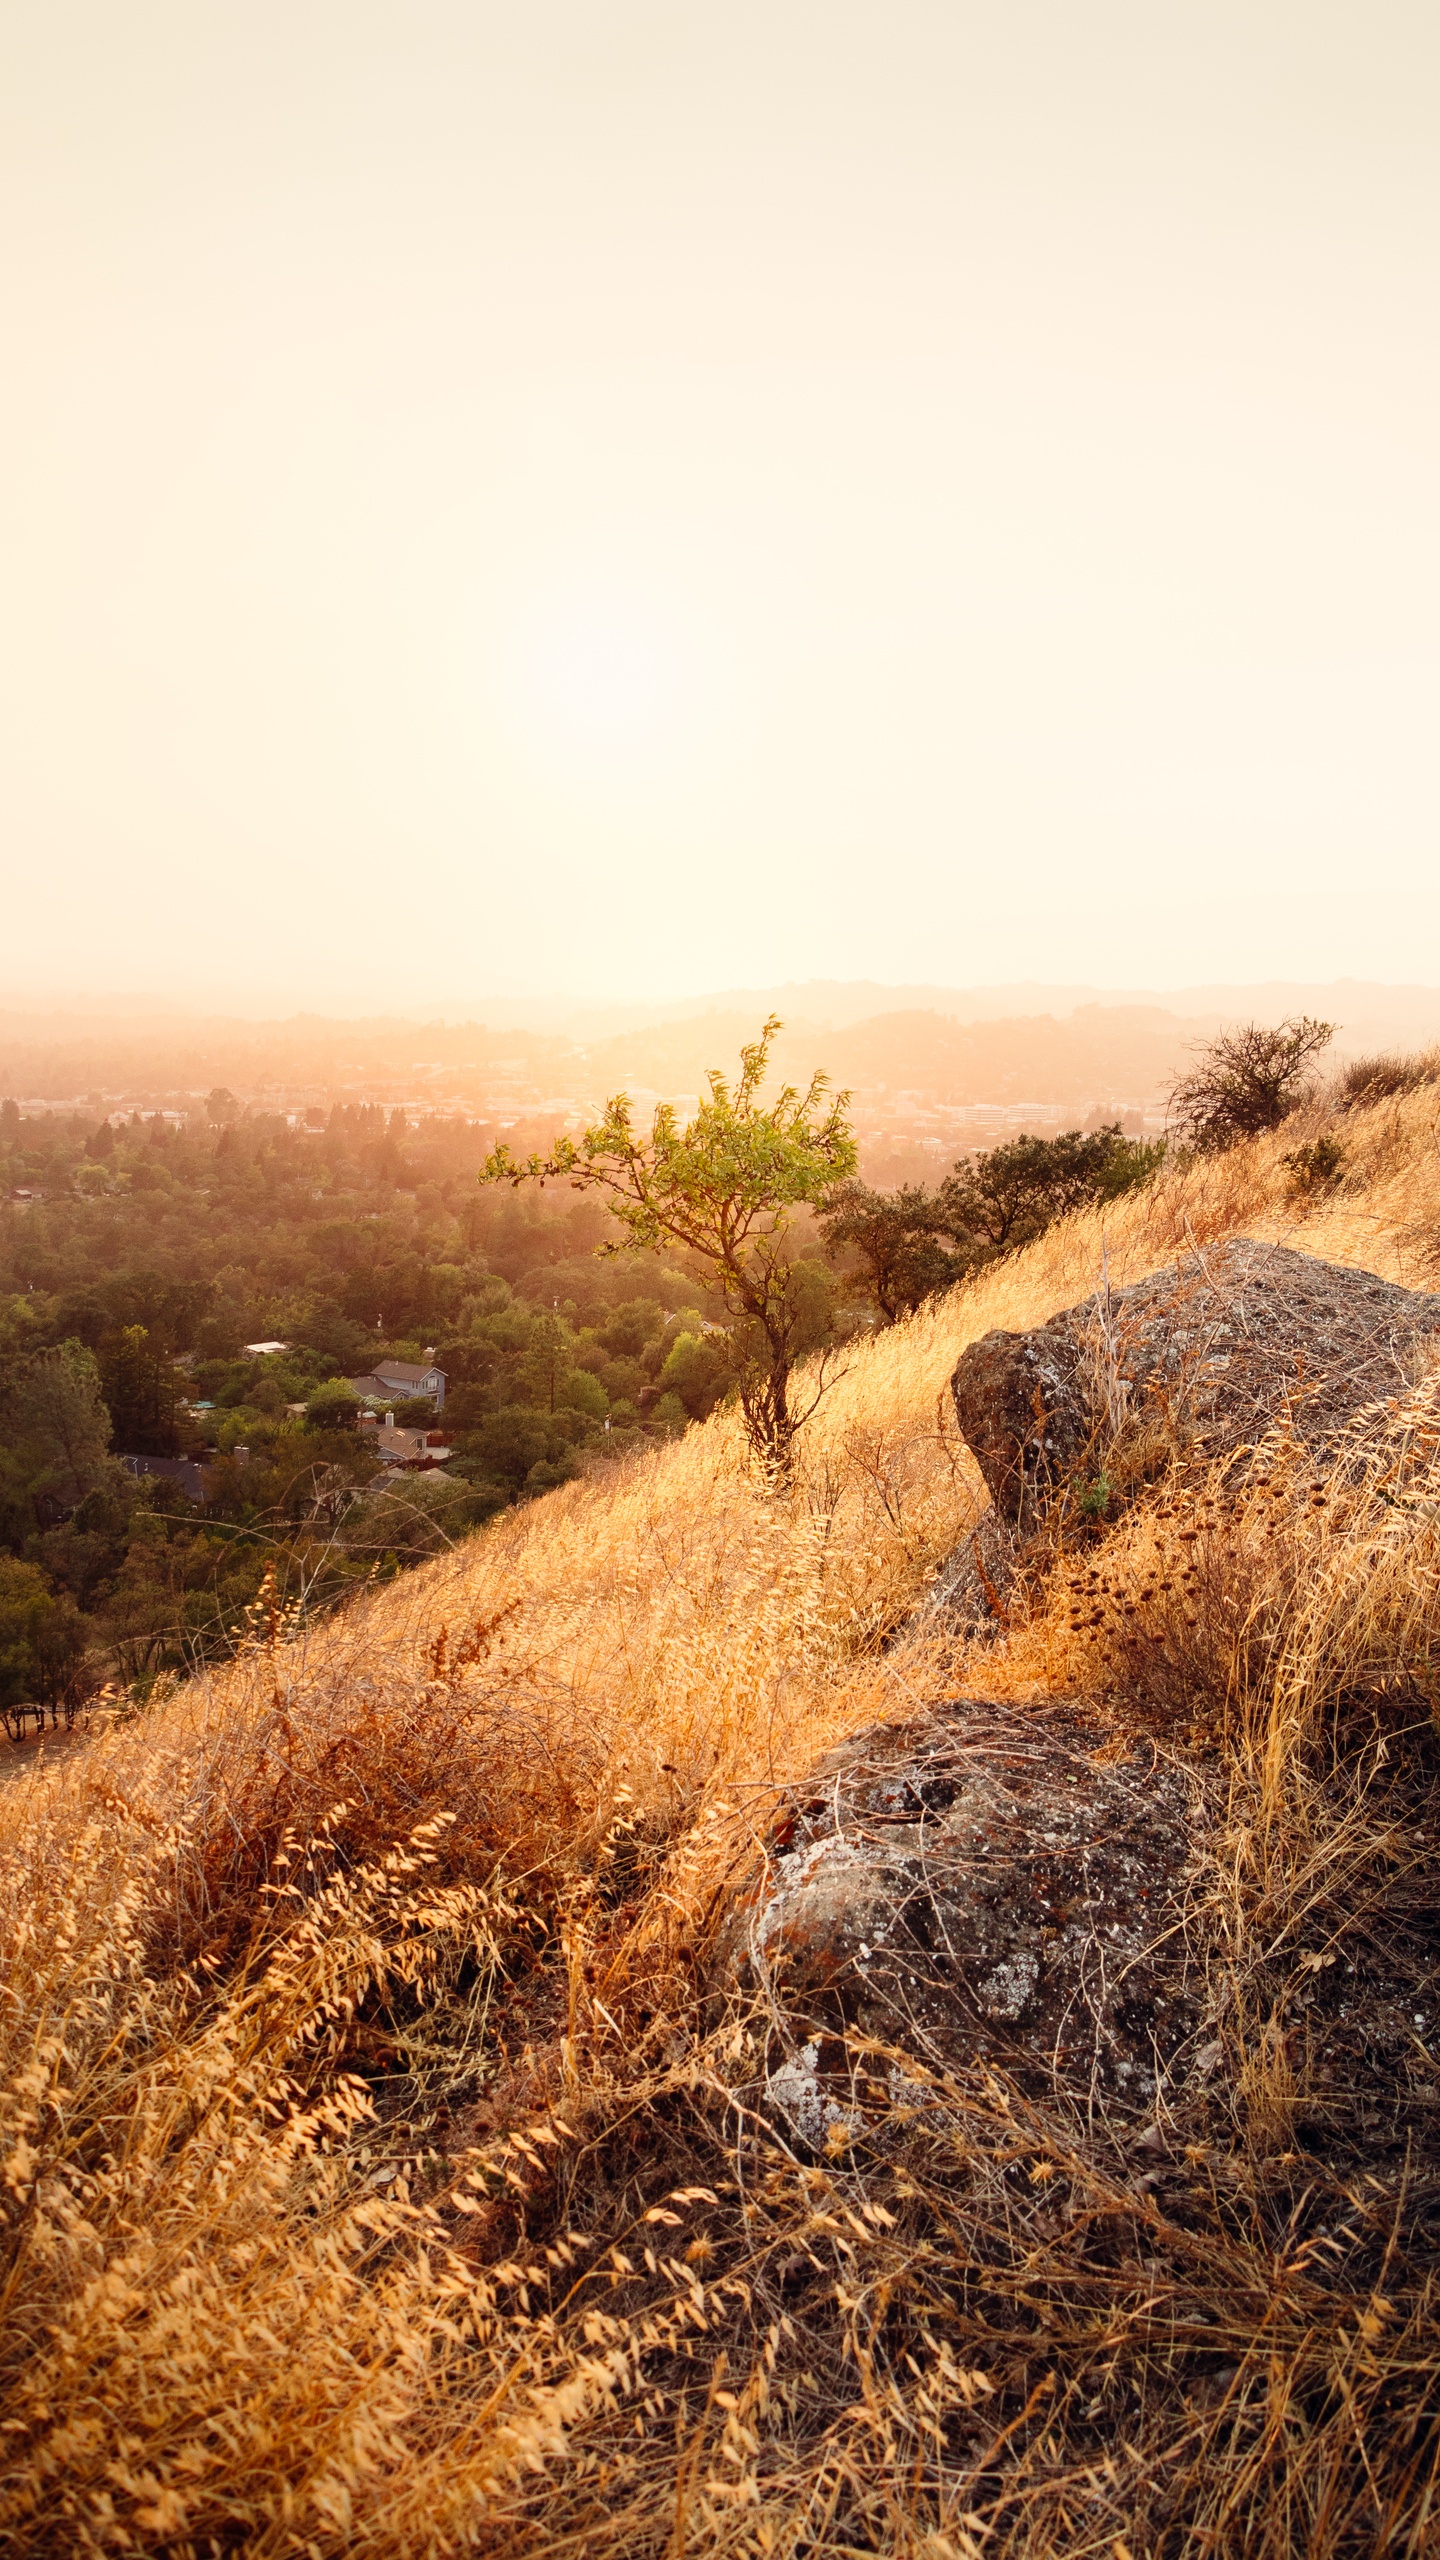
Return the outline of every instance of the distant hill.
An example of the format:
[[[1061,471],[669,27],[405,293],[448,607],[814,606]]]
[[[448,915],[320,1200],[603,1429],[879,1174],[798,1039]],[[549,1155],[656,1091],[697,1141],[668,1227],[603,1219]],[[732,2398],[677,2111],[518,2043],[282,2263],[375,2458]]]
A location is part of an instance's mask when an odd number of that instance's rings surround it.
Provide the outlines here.
[[[1120,1103],[1155,1107],[1193,1045],[1229,1022],[1312,1011],[1338,1022],[1337,1057],[1440,1041],[1440,989],[1347,982],[1200,986],[1164,996],[1033,985],[974,990],[817,981],[633,1009],[558,1012],[538,1003],[529,1022],[517,1020],[509,999],[490,1019],[383,1017],[346,1021],[308,1012],[282,1020],[206,1016],[165,1009],[0,1009],[0,1097],[107,1109],[185,1109],[220,1085],[251,1106],[294,1110],[348,1099],[498,1118],[537,1111],[565,1120],[619,1088],[646,1099],[699,1093],[708,1068],[734,1069],[739,1049],[772,1010],[785,1021],[776,1061],[786,1078],[803,1083],[817,1067],[854,1092],[858,1108],[892,1121],[938,1108],[1043,1104],[1078,1114]]]
[[[957,1105],[1016,1100],[1053,1101],[1079,1108],[1115,1095],[1146,1101],[1166,1091],[1189,1044],[1213,1027],[1152,1008],[1090,1007],[1061,1020],[1046,1014],[967,1024],[934,1008],[887,1011],[829,1030],[813,1020],[788,1016],[775,1056],[782,1074],[797,1082],[821,1065],[835,1083],[872,1102],[907,1097]],[[754,1036],[756,1014],[734,1011],[628,1033],[583,1051],[586,1086],[674,1093],[698,1091],[707,1066],[733,1064],[741,1040]]]
[[[880,1014],[933,1012],[971,1023],[1047,1015],[1063,1018],[1080,1009],[1153,1010],[1210,1026],[1250,1018],[1272,1020],[1303,1011],[1335,1020],[1343,1026],[1348,1048],[1440,1038],[1440,986],[1378,984],[1346,978],[1332,982],[1282,981],[1197,984],[1168,989],[1123,989],[1032,981],[981,987],[824,980],[797,981],[653,1002],[592,1005],[567,1000],[507,997],[442,1008],[450,1022],[471,1009],[492,1026],[524,1026],[562,1034],[581,1043],[603,1042],[631,1031],[706,1017],[758,1019],[772,1009],[784,1018],[836,1030]]]

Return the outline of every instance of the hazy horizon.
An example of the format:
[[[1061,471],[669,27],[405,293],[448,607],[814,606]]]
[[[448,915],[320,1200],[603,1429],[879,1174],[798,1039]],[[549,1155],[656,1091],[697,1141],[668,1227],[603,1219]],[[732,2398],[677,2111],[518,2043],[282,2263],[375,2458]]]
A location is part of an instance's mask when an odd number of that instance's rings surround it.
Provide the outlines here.
[[[298,992],[233,989],[173,996],[158,990],[0,989],[0,1020],[8,1024],[83,1023],[96,1027],[245,1024],[276,1029],[307,1020],[324,1025],[490,1026],[586,1040],[636,1028],[717,1020],[729,1030],[777,1009],[791,1030],[837,1029],[890,1014],[937,1013],[975,1024],[1069,1017],[1080,1011],[1158,1013],[1199,1025],[1315,1012],[1334,1022],[1340,1047],[1425,1044],[1440,1037],[1440,984],[1372,981],[1350,977],[1326,981],[1278,980],[1129,988],[1030,980],[951,987],[929,982],[890,984],[870,979],[796,981],[661,995],[645,1001],[597,1000],[563,988],[523,995],[478,991],[409,1004],[345,1006]]]
[[[934,980],[885,981],[869,977],[796,978],[722,986],[664,987],[643,999],[597,996],[578,984],[441,990],[404,1001],[346,1002],[341,994],[327,1001],[302,986],[231,985],[167,988],[161,985],[43,984],[25,987],[0,983],[0,1014],[79,1013],[104,1018],[148,1011],[187,1017],[280,1020],[295,1012],[338,1021],[373,1018],[461,1020],[486,1007],[518,1014],[613,1009],[692,1015],[778,1001],[820,1002],[860,1000],[884,1011],[958,1000],[978,1012],[1070,1009],[1078,1005],[1158,1007],[1173,1011],[1276,1005],[1309,1007],[1350,992],[1383,1001],[1440,998],[1440,981],[1350,977],[1215,979],[1127,985],[1074,980],[989,978],[953,985]]]
[[[1439,354],[1433,244],[1440,231],[1440,20],[1417,2],[1024,0],[1001,12],[968,0],[744,0],[718,14],[675,0],[429,0],[401,16],[369,0],[5,4],[0,7],[0,199],[6,226],[7,405],[0,419],[5,890],[0,979],[23,988],[283,991],[336,1016],[457,1002],[644,1004],[790,980],[1159,989],[1192,981],[1440,980]]]

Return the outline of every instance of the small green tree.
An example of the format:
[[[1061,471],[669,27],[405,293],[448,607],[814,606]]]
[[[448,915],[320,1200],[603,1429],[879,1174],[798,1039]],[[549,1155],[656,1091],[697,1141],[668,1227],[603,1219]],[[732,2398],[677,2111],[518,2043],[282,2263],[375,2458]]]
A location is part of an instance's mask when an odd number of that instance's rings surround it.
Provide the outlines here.
[[[428,1397],[400,1398],[389,1410],[397,1427],[404,1428],[432,1428],[438,1420],[434,1400]]]
[[[600,1121],[577,1139],[560,1138],[549,1157],[516,1162],[503,1144],[485,1161],[480,1182],[564,1179],[577,1189],[601,1191],[624,1234],[598,1249],[604,1254],[678,1248],[695,1276],[719,1293],[731,1317],[728,1352],[751,1445],[772,1480],[789,1477],[795,1437],[824,1388],[823,1366],[802,1412],[791,1401],[791,1373],[806,1335],[808,1312],[793,1284],[792,1237],[795,1211],[804,1204],[817,1205],[856,1169],[856,1145],[845,1116],[849,1093],[829,1094],[828,1079],[817,1073],[804,1093],[786,1085],[768,1106],[760,1098],[780,1020],[771,1015],[756,1042],[741,1049],[741,1073],[734,1088],[717,1069],[707,1075],[708,1095],[684,1128],[669,1103],[656,1108],[648,1138],[636,1132],[627,1095],[612,1096]]]
[[[958,1266],[939,1241],[940,1221],[936,1197],[923,1186],[907,1185],[891,1194],[878,1193],[856,1179],[842,1183],[827,1201],[820,1223],[827,1251],[835,1261],[849,1252],[858,1258],[851,1282],[869,1296],[887,1325],[918,1307],[924,1299],[949,1285],[958,1275]]]
[[[680,1330],[662,1366],[658,1382],[661,1395],[677,1395],[689,1419],[703,1420],[722,1398],[729,1385],[729,1367],[723,1352],[712,1347],[712,1340],[695,1330]]]
[[[69,1339],[20,1363],[12,1379],[0,1415],[0,1446],[10,1447],[27,1475],[32,1499],[41,1506],[52,1505],[52,1515],[70,1513],[105,1477],[112,1422],[102,1399],[99,1371],[91,1352],[77,1340]]]
[[[51,1594],[40,1568],[30,1563],[0,1556],[0,1714],[26,1703],[56,1705],[77,1677],[85,1654],[84,1622],[68,1596]]]
[[[528,1345],[519,1368],[519,1379],[529,1403],[537,1409],[553,1412],[559,1399],[560,1388],[569,1374],[572,1363],[571,1339],[568,1327],[553,1313],[541,1310],[532,1320]]]
[[[855,1255],[849,1286],[870,1297],[887,1324],[997,1258],[1031,1241],[1061,1216],[1082,1205],[1110,1199],[1152,1178],[1164,1157],[1164,1143],[1127,1138],[1118,1122],[1090,1132],[1073,1130],[1052,1138],[1025,1135],[958,1165],[935,1191],[909,1185],[891,1194],[877,1193],[854,1181],[841,1185],[828,1202],[820,1224],[831,1256]]]
[[[1049,1139],[1027,1134],[957,1166],[936,1195],[937,1224],[957,1242],[961,1268],[1032,1241],[1060,1217],[1091,1203],[1114,1197],[1150,1179],[1164,1156],[1163,1145],[1127,1140],[1118,1121],[1086,1134],[1074,1129]]]
[[[304,1426],[307,1431],[318,1432],[354,1429],[360,1408],[360,1398],[350,1381],[337,1377],[322,1381],[311,1394],[305,1406]]]
[[[176,1416],[181,1397],[180,1381],[162,1345],[142,1323],[122,1326],[102,1341],[99,1358],[105,1398],[113,1421],[115,1443],[124,1451],[163,1455],[172,1453],[177,1441]]]

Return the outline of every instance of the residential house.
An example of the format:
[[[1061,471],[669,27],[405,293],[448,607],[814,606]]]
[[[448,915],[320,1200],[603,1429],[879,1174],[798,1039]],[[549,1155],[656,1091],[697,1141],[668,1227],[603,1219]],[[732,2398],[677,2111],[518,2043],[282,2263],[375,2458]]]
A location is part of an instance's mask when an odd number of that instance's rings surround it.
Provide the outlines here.
[[[388,1468],[415,1471],[429,1471],[442,1467],[453,1453],[443,1432],[395,1426],[381,1423],[365,1434],[367,1446],[373,1446]]]
[[[120,1454],[120,1465],[136,1480],[158,1480],[171,1484],[196,1503],[205,1502],[210,1488],[209,1471],[191,1459],[154,1456],[143,1454]]]
[[[424,1363],[418,1364],[384,1356],[378,1359],[371,1373],[347,1381],[362,1401],[385,1404],[418,1397],[431,1397],[438,1413],[444,1408],[447,1373],[434,1365],[434,1349],[428,1349]]]

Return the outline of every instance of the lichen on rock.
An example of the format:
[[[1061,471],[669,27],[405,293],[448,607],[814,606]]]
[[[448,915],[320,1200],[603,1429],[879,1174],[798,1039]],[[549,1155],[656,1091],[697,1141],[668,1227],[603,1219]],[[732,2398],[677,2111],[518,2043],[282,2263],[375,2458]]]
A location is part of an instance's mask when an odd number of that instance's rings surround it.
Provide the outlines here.
[[[772,2030],[766,2101],[812,2149],[849,2120],[848,2095],[856,2050],[877,2045],[935,2069],[984,2058],[1036,2093],[1063,2088],[1153,2107],[1157,2079],[1195,2028],[1197,2009],[1184,1981],[1183,1931],[1194,1822],[1193,1781],[1149,1744],[1119,1760],[1105,1728],[1070,1707],[1025,1707],[956,1700],[918,1723],[865,1733],[818,1769],[773,1830],[764,1871],[730,1919],[723,1944],[724,1970],[764,1994]]]
[[[1060,1498],[1082,1511],[1127,1443],[1134,1475],[1174,1456],[1218,1457],[1255,1442],[1282,1423],[1317,1458],[1334,1459],[1358,1416],[1408,1388],[1417,1352],[1440,1335],[1440,1297],[1254,1239],[1242,1238],[1188,1256],[1126,1289],[1101,1291],[1028,1333],[993,1330],[965,1349],[951,1379],[956,1415],[1000,1516],[1023,1534]]]

